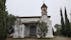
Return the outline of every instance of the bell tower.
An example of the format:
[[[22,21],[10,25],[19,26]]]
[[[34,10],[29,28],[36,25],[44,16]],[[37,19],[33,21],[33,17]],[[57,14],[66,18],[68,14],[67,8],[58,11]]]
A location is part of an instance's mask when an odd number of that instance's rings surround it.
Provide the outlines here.
[[[48,17],[47,12],[47,7],[45,3],[43,3],[41,7],[41,16],[42,14],[41,20],[45,22],[47,22],[48,18],[47,15]]]
[[[53,32],[52,28],[53,28],[51,23],[50,16],[47,15],[47,8],[48,8],[44,2],[41,7],[41,15],[42,13],[41,21],[45,22],[46,24],[47,22],[48,29],[47,27],[48,30],[46,34],[46,37],[51,38],[53,38],[53,34],[52,30]]]
[[[47,7],[45,3],[43,3],[43,5],[41,7],[41,12],[42,16],[45,15],[47,15]]]

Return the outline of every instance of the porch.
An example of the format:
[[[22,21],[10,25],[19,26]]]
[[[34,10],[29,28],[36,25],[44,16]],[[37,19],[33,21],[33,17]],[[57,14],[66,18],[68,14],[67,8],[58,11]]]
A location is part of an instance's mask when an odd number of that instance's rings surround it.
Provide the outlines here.
[[[25,29],[24,33],[25,37],[31,37],[29,38],[34,37],[36,37],[37,33],[37,27],[36,23],[25,23],[24,26],[25,24],[25,28],[23,29]]]

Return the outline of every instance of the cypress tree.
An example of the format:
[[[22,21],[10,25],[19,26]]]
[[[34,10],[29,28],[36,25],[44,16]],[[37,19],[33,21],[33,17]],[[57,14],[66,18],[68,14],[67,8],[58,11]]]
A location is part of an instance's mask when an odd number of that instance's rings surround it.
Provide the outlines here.
[[[62,9],[60,9],[61,21],[61,28],[62,26],[61,31],[62,36],[64,33],[64,21],[62,13]]]
[[[71,33],[70,29],[71,31],[70,25],[69,18],[68,20],[67,14],[66,7],[65,10],[65,34],[67,35],[64,35],[70,37],[71,36],[70,32]]]
[[[0,0],[0,40],[6,40],[8,33],[10,33],[10,34],[14,32],[14,31],[12,27],[13,27],[14,24],[16,19],[15,16],[12,15],[8,15],[8,12],[6,11],[6,6],[5,6],[6,0]],[[9,32],[9,30],[12,30]],[[8,29],[10,29],[8,30]],[[10,27],[10,28],[9,28]]]
[[[6,26],[6,20],[7,14],[5,10],[5,4],[6,0],[0,0],[0,40],[5,40],[6,36],[7,38]]]
[[[69,20],[67,16],[67,12],[65,7],[65,24],[64,21],[62,13],[62,9],[60,9],[61,21],[61,28],[62,26],[61,30],[61,34],[64,36],[70,37],[71,35],[71,29]]]
[[[68,17],[67,16],[67,12],[65,7],[65,24],[70,24],[69,21]]]

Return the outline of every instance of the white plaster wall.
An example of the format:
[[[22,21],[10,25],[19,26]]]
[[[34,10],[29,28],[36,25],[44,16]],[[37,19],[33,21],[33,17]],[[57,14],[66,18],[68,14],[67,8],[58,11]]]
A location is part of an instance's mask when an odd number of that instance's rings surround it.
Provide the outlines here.
[[[46,24],[48,21],[48,17],[45,15],[43,15],[41,19],[41,21],[45,22]]]
[[[43,15],[41,19],[41,21],[45,22],[46,24],[47,22],[48,29],[47,27],[48,30],[46,34],[46,37],[51,38],[53,37],[52,26],[50,18],[49,18],[45,15]]]
[[[53,38],[53,32],[52,27],[53,29],[51,22],[52,21],[48,19],[48,24],[46,25],[49,25],[46,37],[51,38]]]
[[[19,31],[20,35],[19,34],[20,38],[24,38],[25,34],[24,36],[25,26],[24,24],[21,24],[19,30],[20,28],[20,33]]]
[[[15,31],[13,35],[13,38],[24,38],[25,34],[24,36],[24,30],[25,32],[24,28],[25,28],[24,24],[17,26],[16,24],[14,27],[14,31]]]
[[[18,38],[18,29],[16,25],[14,26],[14,30],[15,32],[13,34],[13,38]]]
[[[16,23],[15,21],[14,31],[15,31],[13,35],[13,38],[24,38],[24,31],[25,25],[23,24],[21,24],[20,19],[17,19]],[[19,24],[19,22],[20,22],[20,23]]]
[[[14,31],[15,31],[13,35],[13,38],[24,38],[25,36],[29,36],[30,31],[30,27],[28,26],[23,25],[25,24],[20,24],[22,23],[34,21],[36,22],[41,19],[39,18],[24,18],[20,19],[22,18],[17,18],[17,20],[14,27]]]
[[[45,15],[43,15],[42,18],[21,18],[19,19],[18,17],[16,24],[14,28],[15,30],[15,34],[14,32],[13,38],[20,38],[18,37],[24,38],[25,36],[29,36],[30,30],[29,26],[25,26],[24,24],[20,24],[23,23],[28,22],[26,23],[34,21],[37,22],[39,20],[43,21],[47,23],[47,25],[48,27],[49,25],[48,30],[46,37],[53,37],[52,27],[51,20]],[[19,22],[20,22],[20,23],[19,24]]]
[[[24,31],[25,37],[28,37],[30,32],[30,27],[28,26],[25,27],[25,33]]]
[[[18,38],[19,34],[18,36],[18,24],[16,20],[14,27],[14,31],[15,31],[13,34],[13,38]]]
[[[37,22],[39,19],[40,21],[40,18],[22,18],[21,21],[23,23],[28,22],[26,23],[34,21]]]

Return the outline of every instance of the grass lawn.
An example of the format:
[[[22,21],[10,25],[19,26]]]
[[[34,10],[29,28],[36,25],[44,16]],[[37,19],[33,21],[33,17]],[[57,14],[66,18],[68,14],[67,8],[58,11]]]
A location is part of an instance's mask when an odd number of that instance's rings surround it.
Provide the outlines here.
[[[59,36],[54,36],[56,37],[49,39],[51,38],[44,38],[46,39],[42,38],[41,39],[33,38],[24,38],[20,39],[22,38],[18,39],[20,38],[14,39],[7,39],[10,40],[71,40],[71,38]]]

